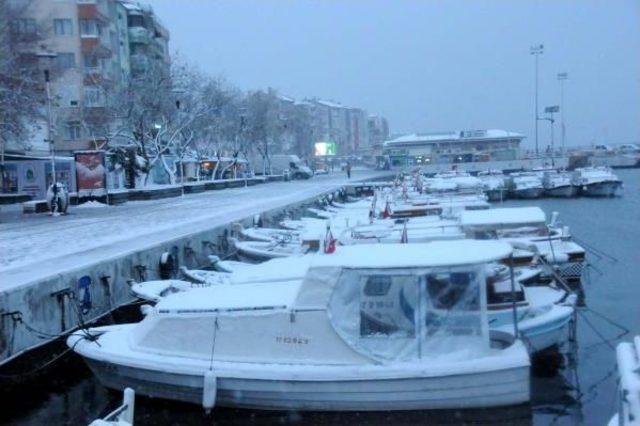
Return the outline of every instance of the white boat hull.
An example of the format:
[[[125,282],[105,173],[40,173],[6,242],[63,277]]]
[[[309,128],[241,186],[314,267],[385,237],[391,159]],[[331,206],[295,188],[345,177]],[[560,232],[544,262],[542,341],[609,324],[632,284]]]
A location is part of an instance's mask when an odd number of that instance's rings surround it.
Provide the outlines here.
[[[329,380],[306,381],[241,379],[218,377],[216,405],[221,406],[273,410],[356,411],[408,410],[487,407],[519,404],[529,400],[529,366],[522,367],[469,374],[429,377],[409,377],[397,379],[365,379],[337,381]],[[203,392],[203,375],[184,375],[159,371],[146,370],[85,359],[94,373],[106,387],[118,390],[131,387],[139,394],[154,397],[201,404]]]
[[[582,186],[582,195],[588,196],[605,197],[610,197],[615,196],[617,192],[621,185],[620,182],[610,181],[612,182],[602,182],[589,184]]]

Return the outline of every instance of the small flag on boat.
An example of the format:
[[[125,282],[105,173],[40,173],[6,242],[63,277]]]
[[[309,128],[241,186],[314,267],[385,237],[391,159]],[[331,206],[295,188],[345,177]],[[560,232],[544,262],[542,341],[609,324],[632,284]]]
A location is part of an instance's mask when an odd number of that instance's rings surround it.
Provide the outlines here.
[[[404,223],[404,224],[400,242],[401,243],[405,244],[408,243],[407,223],[407,221],[404,222]]]
[[[390,218],[392,213],[391,212],[390,204],[389,201],[386,201],[385,208],[382,214],[382,217],[386,219],[386,218]]]
[[[327,226],[327,232],[325,237],[324,246],[324,253],[327,254],[331,254],[335,252],[336,248],[336,241],[333,237],[332,233],[330,229],[330,226]]]

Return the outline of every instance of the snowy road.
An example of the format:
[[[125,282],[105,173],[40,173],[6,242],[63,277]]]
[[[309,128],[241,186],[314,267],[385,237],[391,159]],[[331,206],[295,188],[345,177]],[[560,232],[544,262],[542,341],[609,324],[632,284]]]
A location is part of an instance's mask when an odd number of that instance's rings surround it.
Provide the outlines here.
[[[83,207],[72,207],[68,215],[55,218],[47,215],[24,215],[8,212],[4,212],[0,226],[0,289],[4,290],[50,276],[60,271],[94,263],[105,257],[118,256],[125,252],[133,251],[168,240],[229,223],[270,209],[285,206],[337,188],[348,181],[342,173],[328,176],[318,176],[308,181],[278,182],[242,188],[213,191],[160,200],[131,202],[122,205],[91,208]],[[355,171],[352,181],[384,176],[382,172],[364,171]]]

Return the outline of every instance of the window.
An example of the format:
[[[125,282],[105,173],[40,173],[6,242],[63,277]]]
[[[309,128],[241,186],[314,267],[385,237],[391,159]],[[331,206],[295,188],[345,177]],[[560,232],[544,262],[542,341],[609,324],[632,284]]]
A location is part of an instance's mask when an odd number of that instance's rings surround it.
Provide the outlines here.
[[[29,35],[35,34],[37,32],[37,28],[35,19],[29,18],[25,18],[21,19],[17,19],[11,23],[11,29],[14,34]]]
[[[128,18],[128,27],[145,27],[144,22],[144,18],[140,15],[129,15]]]
[[[100,87],[86,86],[84,92],[84,100],[85,106],[90,107],[98,107],[104,105],[104,98],[102,89]]]
[[[101,35],[101,26],[99,22],[93,19],[81,19],[79,22],[81,36],[97,36]]]
[[[73,35],[73,27],[71,19],[54,19],[54,31],[55,35],[63,36],[64,35]]]
[[[84,68],[87,69],[94,69],[101,68],[101,59],[94,55],[85,55],[84,58]]]
[[[75,121],[71,122],[68,122],[66,127],[67,133],[67,139],[72,140],[76,140],[80,139],[81,129],[80,123]]]
[[[72,68],[76,66],[75,57],[75,53],[67,53],[61,52],[56,55],[55,62],[56,68],[59,70],[66,70]]]

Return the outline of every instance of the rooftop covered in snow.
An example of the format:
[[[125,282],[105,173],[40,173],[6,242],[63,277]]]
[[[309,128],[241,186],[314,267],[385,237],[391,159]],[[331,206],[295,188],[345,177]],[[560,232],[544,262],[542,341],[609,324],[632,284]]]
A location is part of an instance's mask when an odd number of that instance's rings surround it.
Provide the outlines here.
[[[393,146],[404,145],[437,143],[444,142],[459,142],[484,140],[499,139],[524,139],[525,136],[519,133],[496,129],[491,129],[487,130],[472,130],[426,133],[416,133],[400,136],[384,142],[384,146]]]

